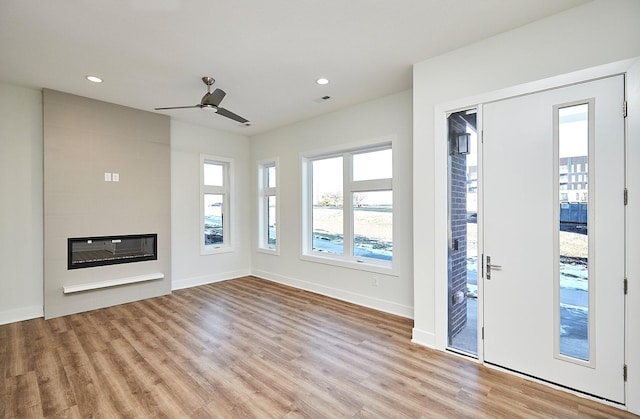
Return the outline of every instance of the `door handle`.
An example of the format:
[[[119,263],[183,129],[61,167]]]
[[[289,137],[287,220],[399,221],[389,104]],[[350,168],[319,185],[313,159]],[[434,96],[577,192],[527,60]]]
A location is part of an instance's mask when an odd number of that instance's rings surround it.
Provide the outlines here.
[[[502,269],[502,266],[501,265],[491,264],[491,258],[492,257],[488,256],[486,258],[486,276],[487,280],[490,280],[491,278],[491,269],[498,269],[498,270]]]

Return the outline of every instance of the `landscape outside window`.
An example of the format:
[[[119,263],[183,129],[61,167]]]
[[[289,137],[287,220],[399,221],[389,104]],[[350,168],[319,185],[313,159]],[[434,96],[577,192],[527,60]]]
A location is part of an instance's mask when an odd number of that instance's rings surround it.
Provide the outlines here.
[[[278,235],[277,220],[277,166],[273,159],[268,161],[259,163],[258,167],[259,201],[259,233],[259,248],[271,251],[277,251],[277,239]]]
[[[589,338],[589,240],[588,227],[589,187],[589,109],[588,104],[579,104],[558,109],[558,143],[559,159],[558,163],[559,179],[559,262],[559,291],[560,295],[559,320],[560,324],[559,349],[560,354],[586,361],[590,359]]]
[[[343,218],[343,157],[335,157],[331,158],[314,160],[312,164],[313,182],[313,214],[312,218],[313,240],[313,250],[339,255],[344,255]]]
[[[219,194],[204,194],[204,241],[205,245],[212,245],[221,244],[224,242],[223,217],[223,213],[222,211],[224,196]]]
[[[392,158],[392,149],[388,147],[357,151],[315,159],[311,162],[312,190],[312,251],[349,258],[391,263],[393,255],[393,227]]]
[[[229,162],[220,161],[211,156],[201,156],[202,172],[201,190],[202,198],[202,249],[204,254],[213,251],[229,244],[228,230],[228,216],[227,216],[229,205],[228,199],[229,177]]]

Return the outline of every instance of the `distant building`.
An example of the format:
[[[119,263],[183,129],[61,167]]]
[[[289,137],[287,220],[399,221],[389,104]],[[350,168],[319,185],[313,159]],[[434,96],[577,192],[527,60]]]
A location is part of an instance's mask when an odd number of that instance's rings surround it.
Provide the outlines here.
[[[559,180],[560,202],[588,202],[588,155],[559,158]],[[467,201],[467,212],[472,213],[477,213],[478,170],[476,165],[468,165],[466,175]]]
[[[588,202],[588,156],[575,156],[560,158],[559,165],[559,189],[561,202]]]

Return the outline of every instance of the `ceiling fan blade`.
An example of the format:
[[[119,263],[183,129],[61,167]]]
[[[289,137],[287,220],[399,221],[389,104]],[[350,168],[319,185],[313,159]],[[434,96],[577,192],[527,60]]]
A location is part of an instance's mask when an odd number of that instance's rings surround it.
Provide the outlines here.
[[[186,106],[170,107],[166,107],[154,108],[154,110],[166,110],[177,109],[196,108],[202,108],[202,105],[198,104],[199,105]]]
[[[249,122],[248,120],[224,108],[218,106],[217,111],[218,114],[234,120],[241,123],[245,123]]]
[[[215,89],[215,91],[211,93],[207,93],[202,99],[202,104],[205,105],[212,105],[217,107],[225,96],[226,96],[226,94],[223,90],[219,89]]]

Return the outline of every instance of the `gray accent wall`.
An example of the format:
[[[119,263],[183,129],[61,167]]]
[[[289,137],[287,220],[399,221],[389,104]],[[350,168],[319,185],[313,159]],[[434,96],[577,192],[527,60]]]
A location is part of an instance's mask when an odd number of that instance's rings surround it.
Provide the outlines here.
[[[171,219],[170,121],[169,117],[51,90],[43,89],[44,162],[44,318],[50,318],[166,294],[171,291]],[[156,233],[158,237],[158,260],[71,270],[67,270],[67,238],[74,237],[107,236]],[[62,287],[137,277],[161,272],[165,278],[64,295]],[[105,180],[105,173],[118,173],[118,182]]]

